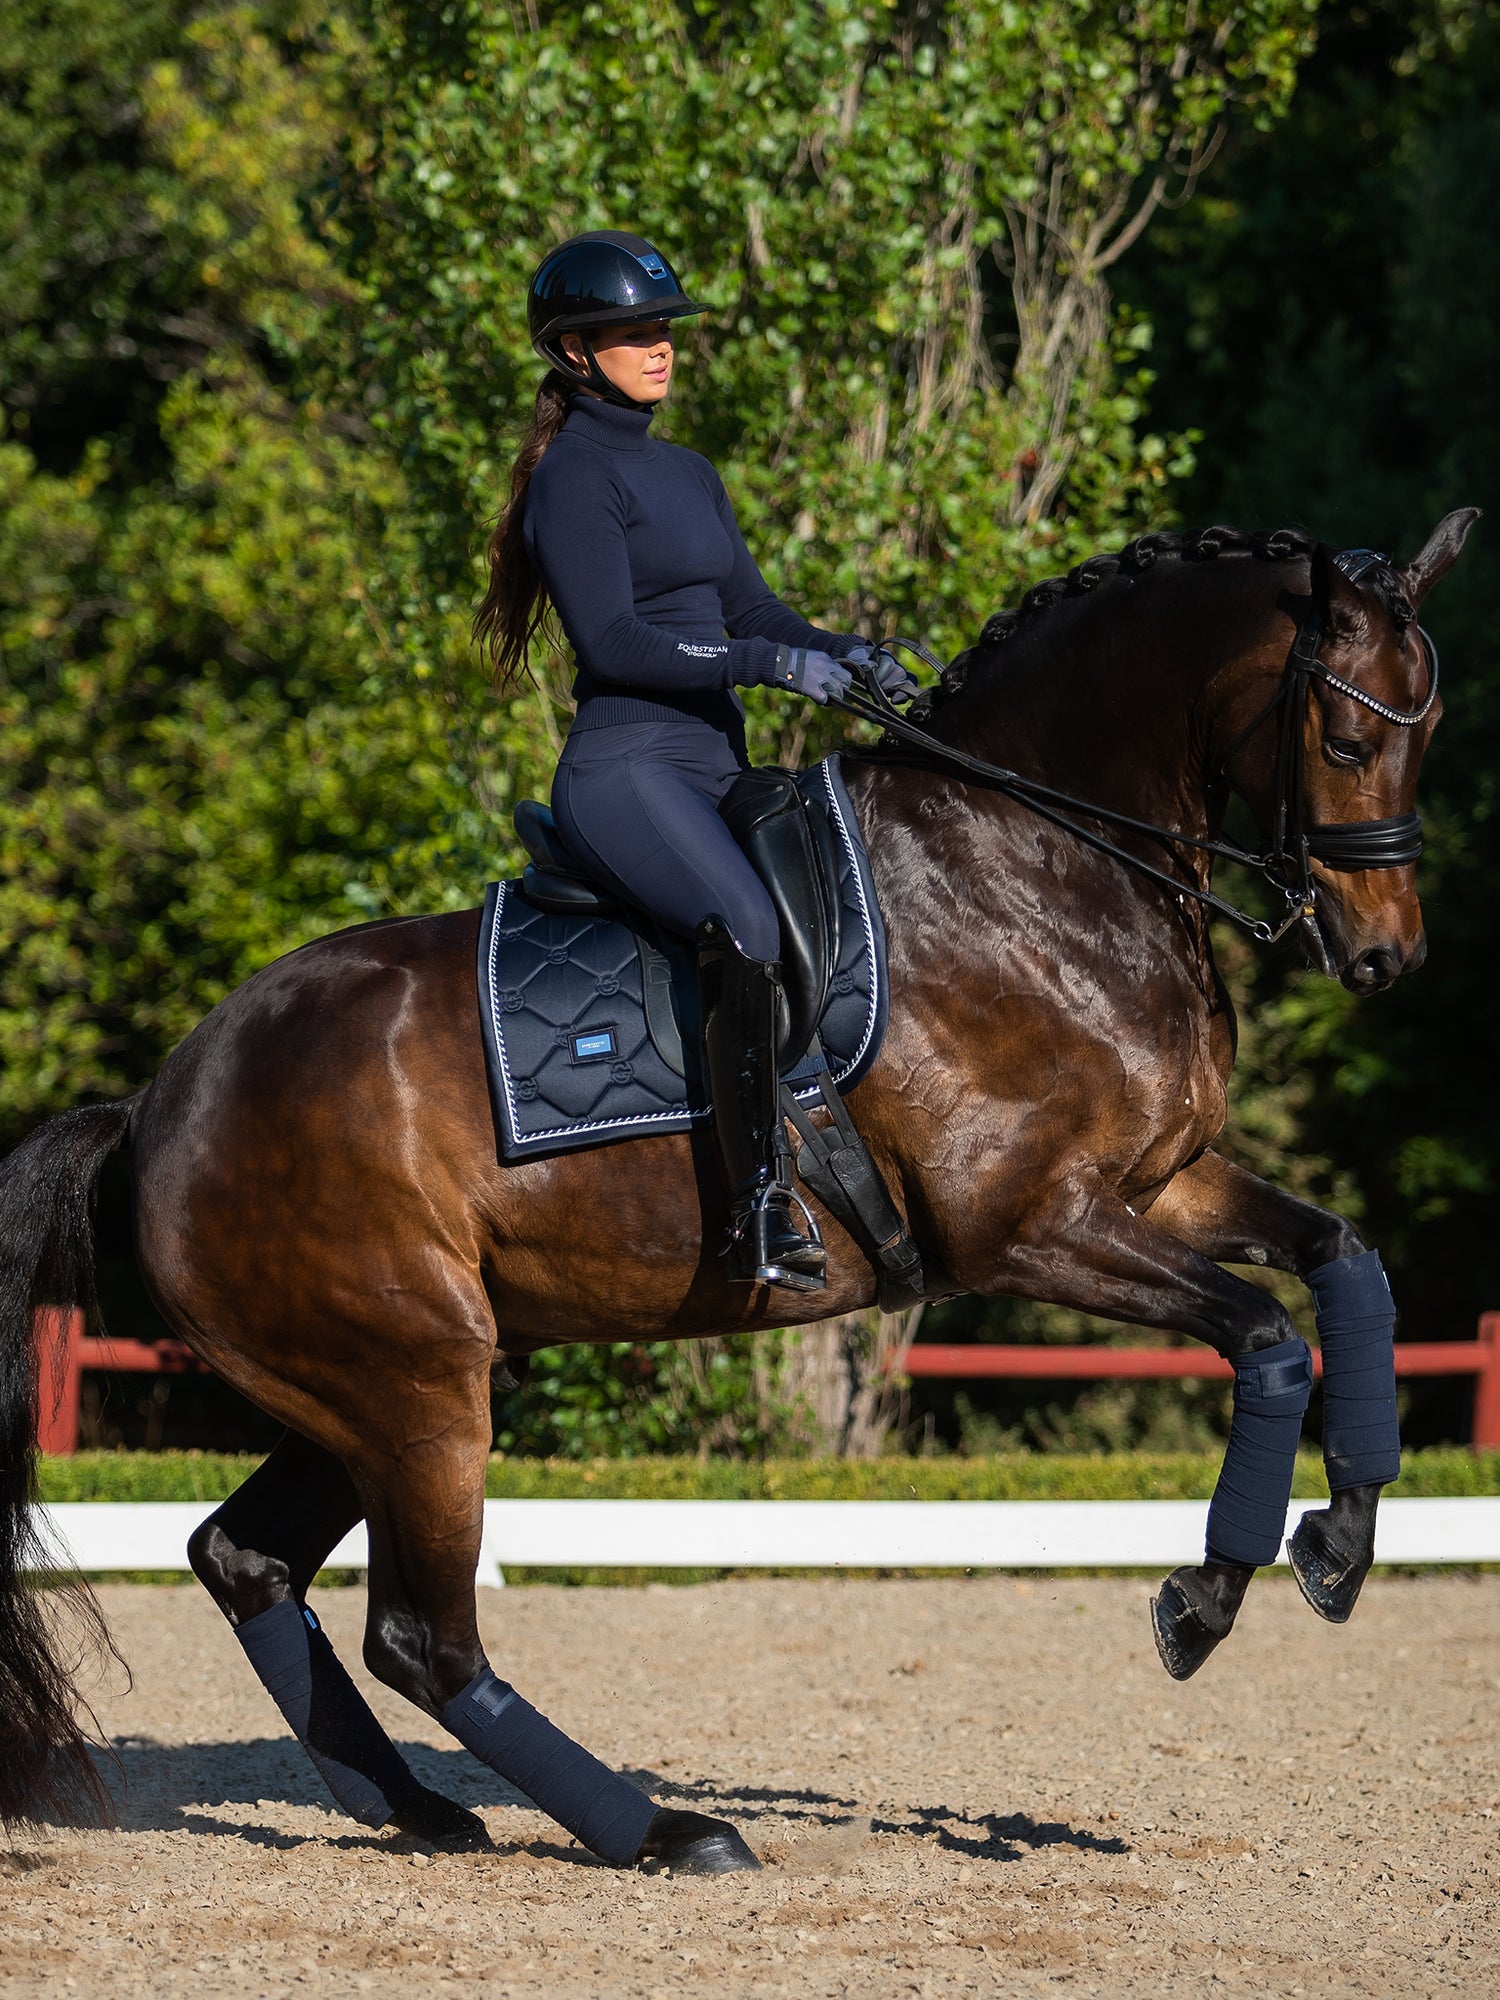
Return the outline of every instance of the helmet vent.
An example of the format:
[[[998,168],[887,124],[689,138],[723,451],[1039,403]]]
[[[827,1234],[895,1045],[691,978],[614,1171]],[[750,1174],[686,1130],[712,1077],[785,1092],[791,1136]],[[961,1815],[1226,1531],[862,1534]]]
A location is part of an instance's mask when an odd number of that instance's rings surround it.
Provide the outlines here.
[[[660,256],[655,251],[639,256],[638,260],[648,276],[654,279],[660,279],[667,275],[666,266]]]

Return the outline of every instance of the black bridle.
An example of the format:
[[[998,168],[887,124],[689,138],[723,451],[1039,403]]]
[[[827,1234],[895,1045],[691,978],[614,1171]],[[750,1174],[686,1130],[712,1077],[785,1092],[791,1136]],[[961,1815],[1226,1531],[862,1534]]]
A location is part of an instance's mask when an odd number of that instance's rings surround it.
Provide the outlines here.
[[[1318,680],[1399,727],[1413,727],[1428,716],[1438,693],[1439,659],[1431,636],[1417,626],[1430,673],[1426,699],[1414,712],[1395,709],[1331,672],[1317,655],[1329,623],[1327,605],[1315,588],[1302,612],[1275,694],[1235,739],[1219,764],[1218,777],[1227,782],[1227,763],[1272,715],[1278,716],[1271,846],[1260,854],[1229,838],[1200,838],[1155,825],[1049,787],[944,743],[907,718],[879,689],[872,664],[861,670],[862,690],[834,698],[832,704],[917,748],[930,760],[997,791],[1171,892],[1204,904],[1261,942],[1274,943],[1299,923],[1324,970],[1332,970],[1317,920],[1313,862],[1340,873],[1398,867],[1415,862],[1422,851],[1421,820],[1416,811],[1367,821],[1313,824],[1307,818],[1304,777],[1304,724],[1313,682]],[[1256,871],[1286,899],[1287,911],[1279,924],[1252,916],[1209,888],[1159,867],[1075,819],[1072,814],[1142,835],[1168,848],[1185,848]],[[1389,559],[1371,550],[1348,550],[1332,558],[1336,567],[1354,582]],[[943,674],[945,665],[921,643],[894,636],[882,642],[884,650],[903,649]]]

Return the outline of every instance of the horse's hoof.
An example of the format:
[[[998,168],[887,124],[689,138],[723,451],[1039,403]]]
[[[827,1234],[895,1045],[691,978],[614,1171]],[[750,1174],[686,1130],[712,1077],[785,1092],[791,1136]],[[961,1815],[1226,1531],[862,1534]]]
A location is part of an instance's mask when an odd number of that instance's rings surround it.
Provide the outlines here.
[[[659,1807],[650,1824],[635,1865],[650,1870],[671,1870],[674,1874],[708,1876],[759,1870],[761,1863],[732,1824],[697,1813]]]
[[[1184,1681],[1195,1673],[1232,1628],[1237,1605],[1228,1612],[1209,1595],[1194,1568],[1183,1568],[1172,1573],[1164,1582],[1158,1595],[1151,1602],[1151,1617],[1156,1646],[1163,1664],[1174,1679]]]
[[[424,1787],[401,1799],[386,1826],[419,1839],[445,1852],[456,1853],[489,1851],[494,1845],[484,1821],[477,1815],[438,1793]]]
[[[1305,1513],[1287,1544],[1292,1571],[1303,1596],[1321,1618],[1334,1623],[1348,1622],[1372,1563],[1368,1560],[1349,1558],[1329,1537],[1327,1512]]]

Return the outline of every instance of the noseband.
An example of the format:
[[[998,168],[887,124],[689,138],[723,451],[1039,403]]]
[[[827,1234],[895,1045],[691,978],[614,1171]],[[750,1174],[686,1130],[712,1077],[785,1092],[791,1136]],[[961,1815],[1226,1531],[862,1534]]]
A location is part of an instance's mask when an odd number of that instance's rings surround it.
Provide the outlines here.
[[[1314,591],[1301,615],[1276,693],[1233,741],[1219,765],[1218,778],[1227,782],[1227,763],[1265,721],[1278,714],[1272,846],[1258,854],[1232,839],[1202,839],[1157,826],[1047,787],[944,743],[902,715],[879,688],[872,666],[861,673],[863,687],[832,704],[920,749],[928,759],[998,791],[1173,893],[1209,907],[1262,942],[1275,942],[1300,923],[1325,970],[1332,970],[1316,919],[1317,888],[1311,864],[1344,873],[1414,864],[1422,852],[1422,823],[1416,811],[1367,821],[1313,824],[1307,820],[1304,777],[1304,727],[1313,681],[1319,681],[1399,727],[1414,727],[1428,716],[1438,693],[1439,658],[1429,633],[1417,626],[1430,676],[1426,698],[1415,711],[1397,710],[1336,675],[1318,657],[1329,614]],[[1257,918],[1205,887],[1167,872],[1073,819],[1074,814],[1254,870],[1285,898],[1287,909],[1279,925]],[[1372,550],[1355,549],[1333,556],[1334,565],[1354,583],[1390,559]],[[903,648],[942,673],[945,664],[920,643],[893,637],[882,642],[884,649]]]

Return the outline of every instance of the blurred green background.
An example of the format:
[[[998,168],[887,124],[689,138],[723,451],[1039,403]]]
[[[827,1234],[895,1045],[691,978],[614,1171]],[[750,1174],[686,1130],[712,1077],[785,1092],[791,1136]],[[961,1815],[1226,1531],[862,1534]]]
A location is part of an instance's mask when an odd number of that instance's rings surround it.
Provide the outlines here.
[[[466,645],[483,545],[539,375],[522,333],[525,278],[544,248],[577,228],[630,225],[662,243],[713,310],[689,330],[664,433],[711,453],[771,582],[811,616],[844,628],[918,631],[949,653],[1031,582],[1155,526],[1225,519],[1410,553],[1444,510],[1491,501],[1500,447],[1493,329],[1500,309],[1500,16],[1448,0],[1180,5],[991,0],[614,0],[611,5],[10,0],[0,36],[0,1139],[80,1100],[134,1090],[208,1007],[257,967],[307,938],[372,916],[467,905],[515,862],[509,808],[546,785],[567,718],[565,661],[538,655],[536,691],[499,705]],[[1426,766],[1428,967],[1364,1004],[1278,954],[1220,941],[1245,1026],[1228,1147],[1261,1171],[1353,1215],[1390,1264],[1407,1338],[1463,1338],[1500,1295],[1489,921],[1499,686],[1488,643],[1500,608],[1487,521],[1429,611],[1444,657],[1447,715]],[[911,1330],[870,1319],[799,1339],[550,1354],[496,1422],[504,1448],[531,1453],[1197,1448],[1221,1431],[1217,1385],[882,1391],[871,1367]],[[91,1382],[86,1426],[96,1442],[262,1443],[267,1426],[208,1381]],[[924,1337],[1129,1338],[1039,1307],[967,1302],[928,1313]],[[104,1200],[108,1303],[118,1332],[151,1330],[129,1264],[118,1178]],[[825,720],[755,697],[757,754],[796,761],[833,740]],[[1467,1436],[1467,1389],[1436,1381],[1414,1394],[1407,1435],[1424,1444]]]

